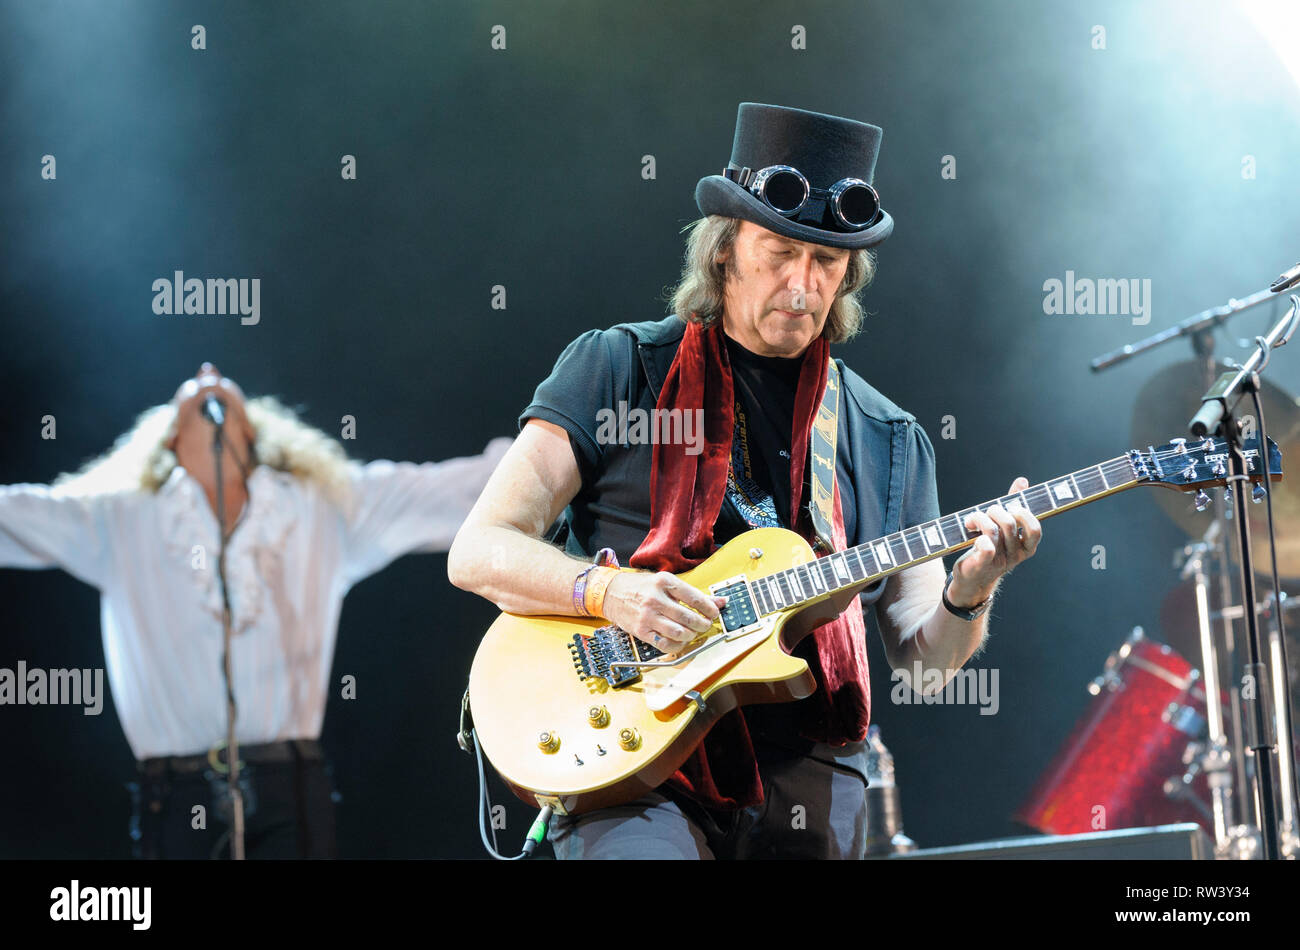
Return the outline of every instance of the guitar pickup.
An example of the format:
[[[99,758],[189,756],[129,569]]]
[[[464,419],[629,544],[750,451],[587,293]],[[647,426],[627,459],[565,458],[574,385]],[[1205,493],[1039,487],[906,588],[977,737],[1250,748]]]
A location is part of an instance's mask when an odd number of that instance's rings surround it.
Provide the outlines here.
[[[759,618],[748,583],[743,575],[710,587],[710,594],[727,597],[727,604],[720,612],[723,629],[729,634],[755,625]]]

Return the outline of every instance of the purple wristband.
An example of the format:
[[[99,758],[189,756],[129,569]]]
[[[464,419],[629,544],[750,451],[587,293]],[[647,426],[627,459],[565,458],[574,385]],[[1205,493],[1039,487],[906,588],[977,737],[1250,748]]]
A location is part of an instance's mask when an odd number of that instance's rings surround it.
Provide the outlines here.
[[[598,551],[591,566],[584,569],[576,578],[573,590],[573,603],[575,611],[579,616],[592,616],[585,607],[585,594],[588,574],[597,567],[601,566],[620,567],[616,553],[612,548],[605,547]]]
[[[587,576],[597,565],[593,564],[582,571],[576,578],[573,590],[573,605],[577,616],[591,616],[585,606],[585,596]]]

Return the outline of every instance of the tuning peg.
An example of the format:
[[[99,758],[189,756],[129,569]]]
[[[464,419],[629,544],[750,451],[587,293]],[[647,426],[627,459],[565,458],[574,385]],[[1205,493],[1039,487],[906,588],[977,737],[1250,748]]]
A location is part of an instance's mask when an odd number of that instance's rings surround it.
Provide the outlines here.
[[[1197,511],[1204,511],[1209,505],[1211,500],[1204,490],[1199,490],[1194,498],[1194,501]]]
[[[1267,495],[1267,491],[1262,484],[1256,484],[1252,491],[1252,502],[1257,504],[1264,500],[1265,496]]]
[[[1225,486],[1223,490],[1223,499],[1226,506],[1232,503],[1233,494],[1231,486]]]

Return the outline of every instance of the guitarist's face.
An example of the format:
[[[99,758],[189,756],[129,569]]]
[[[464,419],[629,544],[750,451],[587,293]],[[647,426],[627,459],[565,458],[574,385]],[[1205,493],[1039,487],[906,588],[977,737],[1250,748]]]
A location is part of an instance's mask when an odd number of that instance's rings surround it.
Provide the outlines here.
[[[799,357],[823,330],[831,305],[847,271],[851,252],[846,249],[831,248],[786,238],[746,220],[741,222],[733,248],[721,257],[728,265],[723,320],[724,331],[739,344],[760,356]]]

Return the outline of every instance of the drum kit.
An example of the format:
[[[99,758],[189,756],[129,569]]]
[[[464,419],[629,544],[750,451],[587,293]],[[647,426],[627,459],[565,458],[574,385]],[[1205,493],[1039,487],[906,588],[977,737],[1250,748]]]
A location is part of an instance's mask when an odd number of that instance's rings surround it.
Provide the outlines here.
[[[1181,577],[1161,608],[1159,640],[1138,626],[1106,662],[1102,673],[1086,687],[1091,696],[1081,718],[1015,814],[1016,821],[1052,836],[1196,821],[1213,841],[1216,858],[1300,857],[1295,760],[1291,711],[1300,705],[1300,644],[1292,631],[1300,626],[1300,596],[1285,597],[1300,588],[1300,399],[1252,373],[1268,434],[1282,449],[1284,478],[1270,486],[1270,505],[1246,504],[1252,571],[1241,569],[1240,510],[1228,491],[1211,497],[1159,491],[1158,503],[1190,539],[1173,557]],[[1187,418],[1225,368],[1240,368],[1213,358],[1213,330],[1238,312],[1279,297],[1273,288],[1196,315],[1144,341],[1094,360],[1093,370],[1101,370],[1180,335],[1189,337],[1198,358],[1156,372],[1139,393],[1132,418],[1133,444],[1142,445],[1188,427]],[[1297,324],[1300,301],[1293,295],[1289,329],[1256,340],[1262,352],[1284,343]],[[1243,429],[1257,424],[1248,398],[1235,422]],[[1299,265],[1273,284],[1283,290],[1300,283]],[[1277,563],[1274,574],[1267,508],[1271,506]],[[1248,649],[1254,635],[1259,664],[1252,664]],[[1265,500],[1258,488],[1252,501]]]

